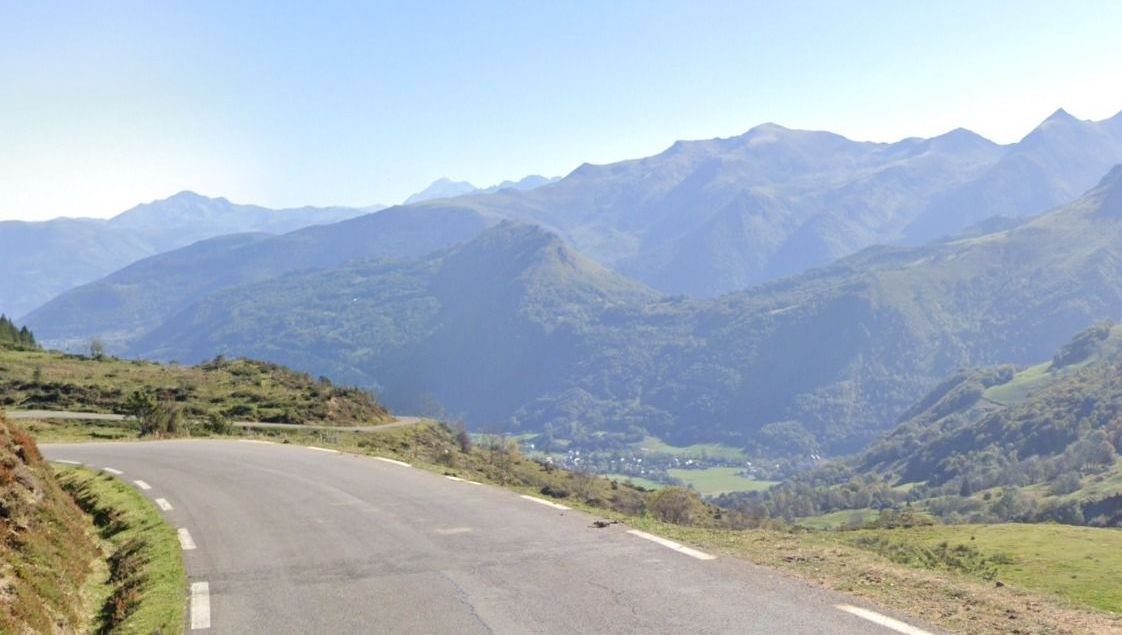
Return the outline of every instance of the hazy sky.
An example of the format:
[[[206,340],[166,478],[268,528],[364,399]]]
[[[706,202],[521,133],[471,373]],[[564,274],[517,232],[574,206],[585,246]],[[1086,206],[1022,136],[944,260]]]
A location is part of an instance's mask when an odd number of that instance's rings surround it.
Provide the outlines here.
[[[677,140],[735,135],[765,120],[796,127],[832,130],[856,139],[886,140],[938,134],[962,125],[1003,143],[1016,140],[1061,105],[1080,118],[1103,119],[1122,109],[1122,1],[1060,3],[1021,0],[950,2],[623,2],[304,2],[36,2],[0,0],[0,219],[107,215],[184,189],[272,206],[395,203],[441,175],[485,185],[531,173],[563,175],[584,161],[599,163],[653,154]]]

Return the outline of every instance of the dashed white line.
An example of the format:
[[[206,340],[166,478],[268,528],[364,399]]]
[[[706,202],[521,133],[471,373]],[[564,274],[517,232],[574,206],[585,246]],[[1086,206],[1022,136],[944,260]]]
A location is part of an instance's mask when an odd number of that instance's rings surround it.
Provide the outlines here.
[[[123,473],[122,471],[109,467],[103,467],[102,470],[111,474],[116,475],[122,475]]]
[[[404,467],[412,467],[409,463],[389,458],[383,457],[371,457],[376,460]]]
[[[338,454],[340,451],[332,449],[313,446],[305,446],[309,449],[329,453]]]
[[[177,536],[183,550],[192,550],[196,549],[196,545],[187,528],[179,528],[177,531]]]
[[[481,483],[461,478],[449,475],[445,475],[445,479],[446,478],[453,481],[466,483],[476,485],[481,485]]]
[[[62,464],[75,465],[82,465],[82,463],[78,461],[69,460],[65,460],[57,459],[59,460],[54,460],[53,462]]]
[[[171,511],[173,508],[171,504],[164,498],[156,498],[155,501],[158,507],[163,511]]]
[[[632,529],[627,532],[636,536],[656,543],[673,550],[695,558],[701,560],[714,560],[716,556],[685,546],[673,541],[638,530]]]
[[[134,484],[135,484],[142,490],[149,490],[153,488],[143,480],[134,480]]]
[[[211,625],[210,612],[209,582],[195,582],[190,585],[190,616],[191,630],[209,629]]]
[[[566,506],[543,499],[532,496],[526,495],[521,495],[521,497],[527,500],[535,502],[544,505],[557,509],[564,510],[569,510],[570,508]]]
[[[839,604],[834,607],[884,627],[906,635],[932,635],[931,633],[906,623],[867,609],[845,604]]]
[[[439,535],[454,535],[458,534],[469,533],[473,531],[471,527],[452,527],[450,528],[439,528],[433,531]]]

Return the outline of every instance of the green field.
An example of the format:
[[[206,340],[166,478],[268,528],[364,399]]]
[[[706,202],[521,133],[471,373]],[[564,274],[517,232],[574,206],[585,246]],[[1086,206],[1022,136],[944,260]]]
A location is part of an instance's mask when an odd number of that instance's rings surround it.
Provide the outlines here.
[[[730,467],[716,467],[697,470],[679,469],[671,469],[667,471],[669,476],[679,480],[691,487],[704,496],[713,496],[725,493],[734,492],[761,491],[770,487],[776,482],[756,480],[737,475],[744,468]]]
[[[1006,405],[1018,403],[1026,399],[1029,394],[1051,382],[1055,378],[1047,372],[1051,366],[1051,362],[1045,362],[1030,367],[1016,374],[1009,382],[989,388],[983,393],[985,398]]]
[[[965,546],[978,551],[996,571],[996,579],[1004,583],[1045,592],[1107,611],[1122,612],[1122,586],[1119,582],[1119,573],[1122,569],[1122,530],[1105,529],[1049,524],[1008,524],[993,525],[939,525],[898,530],[866,530],[838,533],[837,537],[852,543],[864,536],[875,536],[903,547],[918,546],[930,549],[944,542],[951,546]]]
[[[613,474],[609,473],[602,476],[610,480],[615,480],[621,483],[629,483],[635,486],[653,490],[661,489],[667,485],[650,479],[622,474]]]
[[[870,508],[855,510],[842,510],[814,516],[799,518],[796,524],[803,527],[822,530],[840,529],[856,523],[862,524],[877,518],[878,512]]]
[[[686,446],[676,446],[670,445],[655,437],[647,437],[638,447],[645,451],[685,458],[701,459],[703,458],[734,462],[741,462],[747,460],[744,452],[738,448],[717,444],[697,444]]]

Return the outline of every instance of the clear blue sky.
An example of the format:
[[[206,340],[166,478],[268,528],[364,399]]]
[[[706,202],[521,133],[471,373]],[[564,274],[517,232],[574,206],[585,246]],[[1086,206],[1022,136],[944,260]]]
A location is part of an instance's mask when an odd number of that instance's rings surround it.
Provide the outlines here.
[[[1122,2],[943,1],[931,2],[625,2],[346,2],[36,2],[0,0],[0,219],[107,215],[184,189],[273,206],[394,203],[441,175],[485,185],[530,173],[563,175],[584,161],[600,163],[657,153],[677,139],[735,135],[765,120],[796,127],[832,130],[856,139],[884,140],[933,135],[962,125],[1001,142],[1015,141],[1060,105],[1081,118],[1102,119],[1122,110]]]

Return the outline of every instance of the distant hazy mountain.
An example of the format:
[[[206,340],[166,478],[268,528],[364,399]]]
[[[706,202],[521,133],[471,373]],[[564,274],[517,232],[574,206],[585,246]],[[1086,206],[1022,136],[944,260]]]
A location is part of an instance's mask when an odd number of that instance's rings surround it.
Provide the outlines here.
[[[479,188],[466,181],[453,181],[447,178],[440,178],[424,189],[409,196],[404,202],[405,205],[431,200],[454,197],[479,191]]]
[[[1079,121],[1061,108],[1018,143],[1008,147],[1000,159],[978,178],[931,201],[928,210],[905,230],[905,237],[914,242],[924,242],[938,236],[956,233],[963,228],[991,216],[1015,218],[1024,217],[1072,200],[1094,185],[1103,173],[1122,160],[1122,113],[1102,122]]]
[[[127,341],[137,338],[200,297],[231,286],[265,280],[291,271],[338,266],[349,261],[363,259],[416,257],[469,240],[490,223],[480,214],[466,210],[430,208],[421,214],[398,207],[332,224],[313,226],[278,236],[263,234],[235,234],[198,242],[189,246],[143,259],[106,277],[66,292],[29,314],[28,320],[42,328],[42,338],[54,347],[80,347],[96,336],[106,341],[111,350],[120,350]]]
[[[56,295],[79,284],[96,279],[154,251],[149,244],[134,233],[113,231],[102,220],[62,218],[44,222],[0,221],[0,251],[6,263],[5,275],[0,278],[0,310],[16,316],[22,315]]]
[[[735,138],[677,143],[657,156],[603,166],[583,165],[561,181],[535,176],[477,191],[471,184],[443,179],[409,199],[420,213],[434,207],[494,219],[505,218],[542,225],[597,261],[664,292],[705,297],[739,289],[828,263],[870,245],[902,241],[922,243],[962,231],[993,228],[995,222],[1011,222],[1071,199],[1092,184],[1111,165],[1122,160],[1122,114],[1104,122],[1078,121],[1060,110],[1019,143],[1000,147],[968,131],[957,130],[933,139],[909,139],[892,144],[854,142],[830,133],[790,130],[768,123]],[[9,254],[16,274],[0,284],[0,308],[17,316],[75,285],[95,279],[140,258],[208,237],[237,232],[281,232],[313,223],[325,223],[369,211],[338,208],[274,211],[186,194],[136,208],[112,220],[0,224],[0,246]],[[997,214],[1012,220],[987,221]]]
[[[281,233],[314,224],[337,222],[366,212],[348,208],[304,208],[285,210],[272,210],[256,206],[234,204],[223,198],[208,198],[189,192],[183,192],[167,199],[140,205],[108,220],[63,218],[42,222],[0,221],[0,253],[4,253],[8,274],[0,282],[0,310],[19,316],[68,289],[99,278],[136,260],[206,238],[239,232],[260,232]]]
[[[712,296],[819,266],[868,246],[905,240],[920,243],[952,234],[996,214],[1020,218],[1071,200],[1093,185],[1114,164],[1122,161],[1122,114],[1104,122],[1085,122],[1057,112],[1019,143],[1001,147],[963,129],[930,139],[908,139],[892,144],[855,142],[828,132],[791,130],[772,124],[761,125],[736,138],[678,142],[657,156],[601,166],[583,165],[560,181],[525,192],[516,191],[460,196],[454,203],[484,212],[545,226],[599,262],[667,293]]]
[[[489,193],[509,189],[526,191],[560,180],[556,177],[549,178],[538,175],[529,175],[517,181],[504,181],[497,185],[486,188],[479,188],[466,181],[453,181],[447,178],[442,178],[435,181],[423,190],[408,197],[403,204],[407,205],[425,201],[455,197],[473,193]]]
[[[128,353],[193,361],[219,354],[261,357],[378,388],[389,404],[406,409],[434,398],[475,425],[495,424],[562,435],[651,433],[682,442],[720,440],[775,453],[846,452],[865,446],[949,372],[961,366],[1046,359],[1076,331],[1101,318],[1122,314],[1122,168],[1116,168],[1092,191],[1078,201],[1006,230],[923,246],[870,248],[827,267],[712,300],[666,299],[592,263],[543,230],[508,223],[489,230],[463,247],[422,259],[352,263],[343,267],[293,273],[204,295],[137,341]],[[43,325],[32,319],[29,325],[42,339]],[[416,210],[397,208],[407,218]]]

